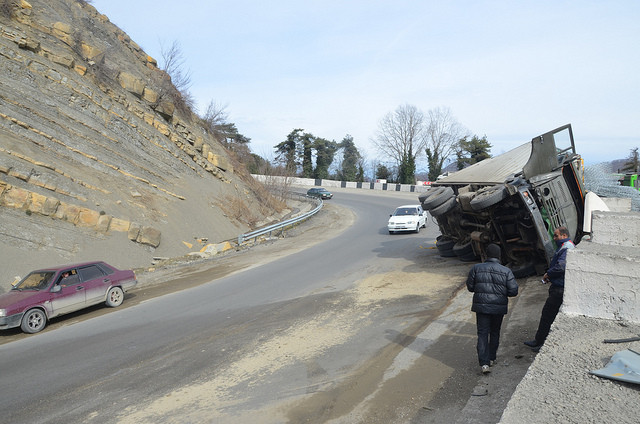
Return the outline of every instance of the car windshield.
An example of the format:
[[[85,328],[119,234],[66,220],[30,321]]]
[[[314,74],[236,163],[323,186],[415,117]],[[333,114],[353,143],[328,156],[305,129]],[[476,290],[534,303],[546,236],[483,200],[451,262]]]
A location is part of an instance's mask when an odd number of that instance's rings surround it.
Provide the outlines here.
[[[11,289],[14,290],[39,290],[43,289],[47,287],[51,281],[55,273],[50,271],[37,271],[31,273],[24,278]]]
[[[401,216],[414,215],[418,215],[417,209],[415,208],[399,208],[395,210],[394,216]]]

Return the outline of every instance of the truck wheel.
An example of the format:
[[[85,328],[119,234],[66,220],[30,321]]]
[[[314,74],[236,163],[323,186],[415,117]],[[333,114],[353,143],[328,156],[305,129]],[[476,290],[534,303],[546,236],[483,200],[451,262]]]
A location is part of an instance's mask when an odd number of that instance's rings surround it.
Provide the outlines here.
[[[473,254],[474,253],[472,243],[472,241],[467,241],[469,242],[463,243],[458,242],[454,245],[452,249],[456,255],[456,256],[461,257],[469,254]]]
[[[493,186],[486,187],[476,192],[475,196],[471,199],[470,203],[470,207],[475,211],[479,211],[488,207],[497,204],[508,196],[505,186],[501,184]]]
[[[451,198],[454,194],[452,187],[442,186],[444,187],[435,187],[430,189],[426,194],[421,202],[423,209],[428,210],[436,207],[441,205]]]
[[[453,250],[454,254],[458,257],[458,259],[464,262],[476,261],[478,257],[473,249],[473,241],[469,241],[465,243],[457,243],[453,246]]]
[[[511,268],[512,272],[513,273],[515,278],[521,278],[528,277],[528,276],[536,274],[535,264],[531,263],[527,263],[527,264],[515,266]]]
[[[463,262],[470,262],[477,261],[478,259],[477,255],[474,253],[470,253],[462,256],[459,256],[458,259]]]
[[[450,211],[457,205],[456,198],[455,196],[449,199],[439,206],[435,207],[428,212],[434,217],[440,216]]]
[[[445,236],[441,235],[436,238],[436,246],[439,252],[440,256],[445,257],[454,257],[456,256],[453,250],[453,246],[455,245],[455,241]]]

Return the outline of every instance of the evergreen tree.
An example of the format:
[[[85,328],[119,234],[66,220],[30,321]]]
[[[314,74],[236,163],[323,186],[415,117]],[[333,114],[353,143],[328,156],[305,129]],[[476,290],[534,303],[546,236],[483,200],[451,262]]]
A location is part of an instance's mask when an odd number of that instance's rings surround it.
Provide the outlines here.
[[[378,164],[378,165],[376,169],[376,179],[380,179],[389,180],[391,176],[391,172],[389,170],[386,166],[382,164]]]
[[[276,159],[280,165],[284,166],[288,175],[297,175],[298,157],[298,146],[300,143],[302,129],[294,129],[287,137],[287,139],[274,147],[276,151]]]
[[[364,182],[364,168],[361,162],[358,165],[358,170],[357,172],[355,181],[358,182]]]
[[[309,133],[304,133],[300,139],[302,162],[302,178],[311,178],[313,174],[312,148],[314,144],[314,136]]]
[[[313,173],[313,178],[329,178],[329,169],[334,159],[335,152],[337,151],[338,147],[337,143],[321,138],[317,138],[314,140],[313,147],[316,152],[316,166]]]
[[[409,151],[404,154],[401,162],[398,168],[398,183],[403,184],[415,184],[415,159],[409,146]]]
[[[486,139],[486,135],[479,139],[475,134],[470,140],[468,136],[466,136],[460,139],[458,143],[458,148],[456,152],[457,160],[457,169],[459,170],[463,169],[467,166],[471,165],[491,157],[489,152],[492,147]]]
[[[356,181],[358,170],[357,166],[361,158],[361,156],[353,141],[353,137],[347,134],[339,145],[343,152],[342,166],[340,172],[341,179],[344,181]]]

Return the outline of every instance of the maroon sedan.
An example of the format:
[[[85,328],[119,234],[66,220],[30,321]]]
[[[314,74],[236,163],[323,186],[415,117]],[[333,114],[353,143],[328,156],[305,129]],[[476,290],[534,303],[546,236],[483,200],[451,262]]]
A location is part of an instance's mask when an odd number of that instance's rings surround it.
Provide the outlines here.
[[[20,326],[25,333],[35,333],[42,330],[50,318],[69,313],[100,303],[105,302],[107,306],[114,307],[121,305],[124,299],[124,293],[137,284],[136,276],[132,270],[120,270],[104,262],[98,261],[57,267],[33,271],[13,286],[10,291],[0,296],[0,329],[6,329]]]

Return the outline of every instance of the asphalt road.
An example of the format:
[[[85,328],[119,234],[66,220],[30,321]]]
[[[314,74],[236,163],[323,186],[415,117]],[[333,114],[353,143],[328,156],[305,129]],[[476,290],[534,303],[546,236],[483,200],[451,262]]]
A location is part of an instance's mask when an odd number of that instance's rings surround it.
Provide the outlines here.
[[[456,297],[469,265],[450,259],[440,258],[432,247],[438,230],[432,222],[418,234],[388,234],[385,226],[388,215],[400,204],[416,203],[417,195],[409,193],[376,196],[339,190],[332,201],[353,212],[338,219],[354,219],[353,224],[337,236],[304,249],[263,257],[219,278],[216,272],[198,274],[209,282],[158,297],[141,296],[122,310],[90,310],[91,319],[65,320],[42,333],[0,345],[0,416],[5,423],[76,422],[122,423],[197,422],[235,423],[330,422],[435,422],[441,415],[429,413],[438,407],[462,409],[479,376],[465,377],[475,366],[475,330],[464,298]]]

